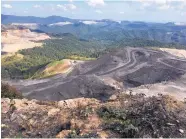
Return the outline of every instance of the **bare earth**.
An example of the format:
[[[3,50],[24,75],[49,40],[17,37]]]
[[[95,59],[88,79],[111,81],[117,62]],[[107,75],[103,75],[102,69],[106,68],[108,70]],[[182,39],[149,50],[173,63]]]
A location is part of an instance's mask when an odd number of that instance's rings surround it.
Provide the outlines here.
[[[165,48],[160,48],[161,51],[164,51],[176,56],[184,58],[186,58],[186,50],[181,49],[177,49]]]
[[[49,77],[59,74],[67,74],[71,72],[73,70],[74,66],[78,64],[83,62],[84,61],[76,60],[64,59],[60,61],[56,61],[56,65],[54,62],[54,65],[52,65],[48,64],[47,66],[42,69],[41,68],[38,72],[37,71],[33,77],[34,78],[45,78],[51,76]]]
[[[146,95],[147,97],[152,96],[157,96],[161,94],[165,95],[169,95],[174,97],[181,101],[183,101],[186,97],[186,74],[184,75],[179,79],[174,81],[162,82],[163,83],[150,84],[144,85],[137,87],[126,90],[125,93],[130,94],[128,93],[132,92],[132,94],[139,94],[141,93]]]
[[[40,33],[32,32],[28,29],[24,29],[20,30],[6,30],[6,31],[1,33],[2,38],[1,39],[2,43],[2,47],[1,51],[6,52],[15,52],[22,49],[26,49],[35,47],[39,47],[42,46],[42,42],[38,42],[38,41],[42,41],[50,38],[47,34],[43,33]]]
[[[177,99],[182,100],[186,97],[186,92],[185,88],[186,84],[186,59],[178,57],[162,51],[143,48],[134,48],[129,47],[125,48],[119,49],[103,56],[96,60],[80,63],[74,66],[72,71],[68,74],[61,74],[48,79],[32,80],[10,81],[9,83],[16,86],[23,94],[26,97],[31,99],[48,100],[54,100],[56,101],[81,97],[96,98],[103,100],[108,99],[111,95],[124,92],[128,93],[132,90],[137,93],[143,93],[148,96],[151,95],[166,94],[170,94],[176,97]]]

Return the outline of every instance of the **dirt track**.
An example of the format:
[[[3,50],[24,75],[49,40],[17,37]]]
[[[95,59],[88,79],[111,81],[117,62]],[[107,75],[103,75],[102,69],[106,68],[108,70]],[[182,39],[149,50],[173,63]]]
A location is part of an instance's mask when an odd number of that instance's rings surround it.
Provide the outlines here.
[[[135,87],[142,85],[149,84],[159,83],[163,81],[178,81],[186,72],[186,59],[177,57],[165,52],[159,50],[155,50],[142,48],[136,48],[126,47],[107,54],[96,60],[77,65],[71,73],[67,75],[58,75],[54,77],[48,79],[36,80],[12,81],[11,80],[11,84],[16,86],[25,96],[29,98],[33,98],[43,100],[59,100],[71,98],[82,97],[94,97],[102,99],[106,99],[111,95],[115,93],[119,92]],[[108,78],[109,78],[113,81],[109,82]],[[184,89],[183,94],[185,93],[186,98],[186,93]],[[161,94],[161,88],[160,91]]]

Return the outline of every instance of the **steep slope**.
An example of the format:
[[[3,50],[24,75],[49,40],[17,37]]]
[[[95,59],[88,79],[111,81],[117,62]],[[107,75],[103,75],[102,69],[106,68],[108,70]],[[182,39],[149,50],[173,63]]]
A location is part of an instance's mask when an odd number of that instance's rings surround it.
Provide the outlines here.
[[[83,61],[79,61],[67,59],[62,59],[64,60],[56,61],[52,62],[48,64],[43,68],[39,69],[33,76],[32,78],[44,78],[52,76],[59,74],[68,74],[72,69],[73,71],[74,66],[79,63]]]

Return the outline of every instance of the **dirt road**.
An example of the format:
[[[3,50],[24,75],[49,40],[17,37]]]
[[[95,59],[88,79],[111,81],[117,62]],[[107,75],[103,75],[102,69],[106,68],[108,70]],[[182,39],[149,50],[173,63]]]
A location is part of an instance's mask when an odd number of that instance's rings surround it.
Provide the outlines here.
[[[75,66],[71,73],[58,75],[47,79],[33,80],[29,80],[9,81],[9,83],[15,86],[22,92],[25,97],[43,100],[59,100],[78,97],[102,97],[106,98],[115,93],[132,88],[147,84],[151,84],[160,83],[164,81],[168,82],[172,82],[176,81],[178,86],[186,81],[180,78],[186,73],[186,59],[177,57],[168,53],[159,50],[155,50],[143,48],[136,48],[129,47],[116,50],[105,55],[96,60],[82,63]],[[113,85],[109,85],[103,79],[110,78],[114,80]],[[113,87],[117,82],[122,84],[122,86]],[[182,96],[185,92],[186,95],[185,89],[181,89],[177,91],[183,90]],[[161,93],[161,89],[159,89],[159,93]],[[117,89],[120,88],[120,90]],[[176,94],[176,92],[173,93]]]

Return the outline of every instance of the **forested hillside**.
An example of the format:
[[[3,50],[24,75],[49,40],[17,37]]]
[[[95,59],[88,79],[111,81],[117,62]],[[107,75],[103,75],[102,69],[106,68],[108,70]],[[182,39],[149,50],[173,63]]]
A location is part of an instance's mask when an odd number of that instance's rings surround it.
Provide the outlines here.
[[[17,52],[22,56],[21,58],[18,54],[10,56],[3,56],[2,59],[2,77],[5,78],[28,78],[32,76],[38,69],[53,61],[57,60],[66,59],[64,58],[78,59],[78,57],[92,58],[96,58],[101,51],[105,50],[105,46],[97,42],[88,41],[84,40],[81,40],[70,34],[64,34],[60,36],[60,37],[49,40],[44,41],[43,47],[36,47],[32,49],[19,50],[21,51]]]
[[[99,42],[94,40],[94,41],[90,40],[80,39],[71,34],[67,33],[63,34],[52,34],[52,39],[44,41],[43,47],[37,47],[29,49],[20,50],[17,54],[10,56],[3,56],[2,59],[2,78],[13,78],[11,79],[18,78],[30,78],[41,68],[45,66],[49,63],[53,61],[56,61],[64,59],[72,59],[79,60],[77,59],[83,60],[88,58],[91,59],[97,58],[103,54],[114,49],[118,47],[127,47],[125,46],[142,47],[182,47],[179,45],[166,45],[157,41],[148,40],[140,39],[124,39],[120,41],[110,42],[105,41]]]
[[[130,22],[126,24],[124,21],[124,23],[108,22],[108,21],[104,23],[98,23],[94,25],[89,25],[81,23],[76,23],[63,26],[59,26],[55,25],[56,26],[40,25],[38,26],[37,31],[39,31],[51,33],[71,33],[79,37],[86,39],[96,40],[103,41],[109,41],[109,42],[122,40],[123,39],[134,39],[138,38],[147,40],[151,40],[158,41],[164,43],[171,43],[186,44],[186,27],[184,26],[179,26],[163,24],[159,24],[153,23],[154,24],[142,23],[132,23]]]
[[[57,16],[50,16],[45,18],[30,16],[18,16],[6,15],[2,15],[2,24],[11,24],[23,27],[28,27],[38,32],[53,33],[70,33],[78,37],[85,39],[103,41],[110,41],[108,42],[116,41],[120,41],[123,39],[134,39],[138,38],[147,40],[151,40],[158,41],[164,43],[176,43],[186,45],[186,25],[178,25],[172,22],[168,23],[157,23],[143,22],[133,21],[135,22],[127,21],[122,21],[104,20],[106,19],[100,20],[87,20],[73,19]],[[63,23],[69,23],[64,25]]]

